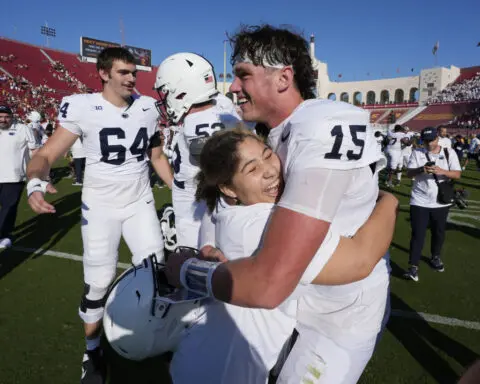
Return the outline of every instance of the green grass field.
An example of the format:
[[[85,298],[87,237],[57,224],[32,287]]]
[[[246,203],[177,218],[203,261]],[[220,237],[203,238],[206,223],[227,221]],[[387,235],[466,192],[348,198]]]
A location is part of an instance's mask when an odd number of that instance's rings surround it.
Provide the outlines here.
[[[479,293],[480,247],[480,173],[471,169],[465,172],[460,182],[470,193],[471,205],[467,211],[452,210],[443,254],[445,273],[433,272],[425,262],[420,267],[420,281],[416,283],[403,280],[400,275],[407,266],[410,229],[408,210],[408,199],[411,181],[404,178],[401,185],[392,191],[400,198],[401,209],[391,250],[392,262],[391,302],[394,313],[379,346],[361,379],[361,383],[455,383],[459,376],[480,355],[480,297]],[[79,383],[80,365],[84,343],[77,307],[82,291],[82,264],[78,261],[49,256],[52,251],[82,255],[82,246],[80,232],[80,188],[71,186],[72,180],[65,178],[68,169],[61,166],[56,169],[58,194],[48,198],[56,205],[57,213],[52,216],[35,216],[28,206],[24,195],[20,204],[17,222],[15,248],[0,252],[0,384],[53,384]],[[165,363],[160,359],[153,359],[140,363],[129,362],[108,351],[108,356],[111,362],[110,383],[169,383]],[[170,199],[169,191],[155,189],[157,209]],[[129,252],[123,243],[120,250],[120,261],[129,262]],[[428,321],[407,317],[418,312],[442,317],[427,317]],[[21,251],[17,248],[42,249],[36,253]],[[429,256],[429,238],[427,238],[423,255]]]

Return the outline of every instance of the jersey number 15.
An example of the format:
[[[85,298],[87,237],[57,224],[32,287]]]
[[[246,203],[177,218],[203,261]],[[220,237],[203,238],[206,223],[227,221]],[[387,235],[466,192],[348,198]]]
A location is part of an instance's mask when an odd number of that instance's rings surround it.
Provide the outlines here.
[[[351,140],[356,147],[358,147],[358,153],[351,149],[346,152],[347,160],[358,160],[362,157],[365,144],[365,140],[358,138],[358,133],[366,133],[366,125],[349,125],[349,132],[351,136]],[[330,152],[325,154],[324,157],[326,159],[332,159],[337,160],[341,159],[342,154],[341,149],[344,137],[343,128],[341,125],[336,125],[331,131],[331,136],[335,138],[332,148]]]

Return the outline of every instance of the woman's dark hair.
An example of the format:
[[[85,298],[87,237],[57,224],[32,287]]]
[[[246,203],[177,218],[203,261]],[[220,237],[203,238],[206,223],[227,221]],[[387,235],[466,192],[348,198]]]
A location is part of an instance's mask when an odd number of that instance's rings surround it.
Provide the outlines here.
[[[97,62],[96,65],[97,71],[103,70],[109,74],[113,66],[114,61],[118,60],[129,64],[135,64],[135,58],[131,52],[126,49],[122,47],[107,47],[101,51],[97,58]],[[104,82],[102,79],[102,85]]]
[[[219,186],[226,185],[231,185],[233,177],[238,168],[239,158],[237,149],[239,144],[250,138],[263,143],[262,139],[246,129],[237,128],[230,130],[223,130],[214,134],[205,144],[200,155],[200,171],[196,177],[198,183],[195,196],[197,201],[205,200],[210,213],[214,210],[218,200],[222,195]]]
[[[307,41],[299,34],[283,28],[277,28],[267,24],[258,26],[241,26],[239,32],[229,39],[233,49],[231,60],[233,66],[237,58],[247,56],[251,59],[253,64],[257,66],[263,65],[263,59],[266,58],[268,62],[276,63],[280,63],[286,66],[290,65],[293,67],[295,84],[301,95],[304,100],[315,98],[315,89],[316,85],[314,71]]]

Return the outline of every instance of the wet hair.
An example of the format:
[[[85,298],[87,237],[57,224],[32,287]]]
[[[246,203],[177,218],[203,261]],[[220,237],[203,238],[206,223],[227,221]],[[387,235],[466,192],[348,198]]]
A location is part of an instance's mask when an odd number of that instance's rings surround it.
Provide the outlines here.
[[[200,171],[196,177],[198,183],[195,196],[197,201],[205,200],[210,213],[214,210],[218,200],[223,195],[219,187],[223,185],[231,185],[234,176],[238,168],[240,158],[238,154],[238,145],[245,141],[248,137],[263,143],[263,141],[260,137],[245,129],[238,128],[236,129],[219,131],[209,138],[205,144],[200,155]]]
[[[247,56],[251,59],[253,64],[257,66],[263,65],[264,57],[268,62],[275,63],[280,63],[286,66],[291,65],[293,69],[295,85],[304,100],[315,98],[315,89],[316,85],[314,72],[308,44],[304,37],[297,33],[285,28],[277,28],[267,24],[257,26],[241,26],[239,31],[232,37],[230,37],[230,42],[233,47],[231,62],[233,66],[238,58]]]
[[[126,49],[122,47],[107,47],[98,55],[97,60],[96,66],[98,73],[101,69],[109,74],[113,66],[114,61],[118,60],[129,64],[135,64],[135,58],[131,52]],[[102,79],[102,85],[104,82]]]

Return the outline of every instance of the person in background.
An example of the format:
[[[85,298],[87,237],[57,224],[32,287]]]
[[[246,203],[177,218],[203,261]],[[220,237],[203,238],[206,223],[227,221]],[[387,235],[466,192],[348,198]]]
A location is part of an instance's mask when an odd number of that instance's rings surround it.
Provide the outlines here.
[[[437,201],[438,191],[439,189],[437,183],[447,182],[452,179],[459,179],[461,175],[461,170],[458,158],[452,148],[442,148],[439,144],[440,139],[437,135],[437,129],[433,127],[428,127],[422,130],[421,137],[425,144],[425,148],[413,150],[408,166],[407,177],[414,178],[411,194],[410,205],[411,233],[409,261],[409,269],[403,276],[416,282],[419,280],[418,273],[418,266],[421,256],[427,229],[430,224],[431,231],[431,254],[430,265],[435,271],[444,272],[444,265],[440,257],[442,247],[444,242],[446,225],[448,213],[451,204],[442,204]]]
[[[7,248],[12,245],[12,237],[11,233],[14,228],[17,212],[18,205],[25,183],[25,173],[26,165],[30,158],[29,151],[34,152],[38,147],[32,130],[24,124],[20,124],[13,120],[13,113],[9,106],[5,105],[0,105],[0,207],[0,249]]]
[[[477,169],[479,172],[480,170],[480,133],[476,136],[472,133],[470,143],[468,151],[468,157],[469,159],[473,159],[476,161]]]
[[[447,128],[445,127],[440,126],[438,129],[439,141],[439,145],[444,148],[451,148],[452,146],[452,141],[448,136],[447,132]]]
[[[456,139],[455,140],[452,147],[456,153],[458,157],[460,164],[467,161],[466,156],[467,151],[468,153],[468,145],[465,144],[461,135],[456,135],[454,139]],[[462,170],[465,170],[466,166],[466,164],[462,165]]]
[[[73,164],[75,172],[75,180],[73,186],[83,186],[83,175],[85,168],[85,152],[83,146],[83,138],[79,137],[71,147],[71,152],[73,160]]]

